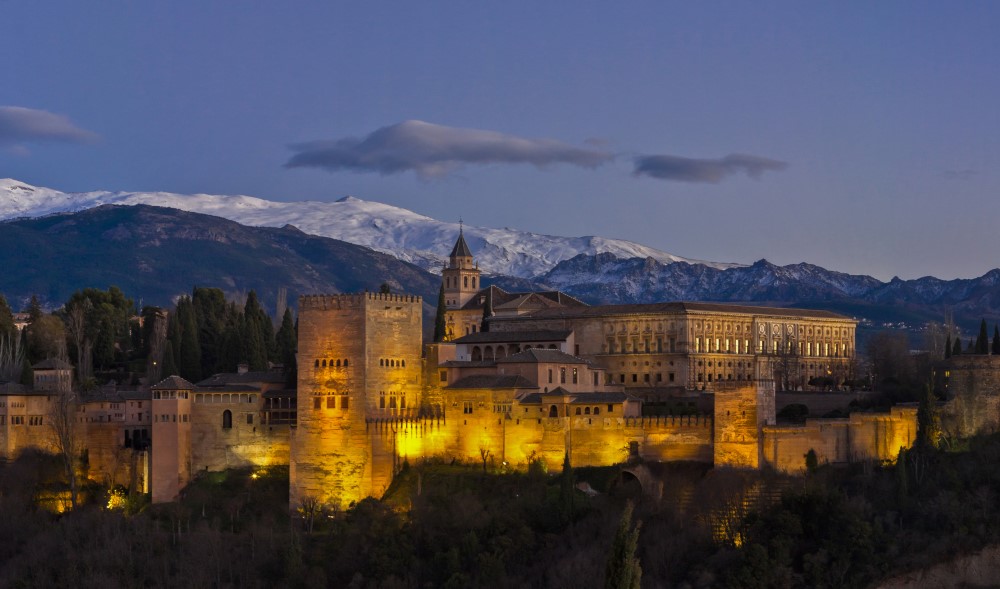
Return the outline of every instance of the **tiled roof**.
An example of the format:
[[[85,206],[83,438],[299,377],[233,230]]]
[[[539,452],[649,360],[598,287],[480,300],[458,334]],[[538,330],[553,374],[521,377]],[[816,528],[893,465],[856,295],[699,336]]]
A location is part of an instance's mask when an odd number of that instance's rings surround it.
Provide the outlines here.
[[[452,341],[453,343],[460,344],[489,343],[512,343],[544,341],[548,342],[565,341],[573,331],[566,330],[533,330],[529,331],[520,331],[478,332],[466,335]]]
[[[151,387],[151,390],[195,390],[199,387],[178,376],[174,375],[166,378]]]
[[[496,365],[496,362],[492,360],[480,361],[467,361],[449,360],[440,364],[439,366],[448,368],[452,367],[461,368],[488,367],[492,367]]]
[[[69,370],[73,369],[73,365],[65,361],[58,358],[50,358],[37,363],[31,367],[35,370]]]
[[[258,383],[281,384],[285,382],[285,376],[283,373],[274,371],[252,371],[244,373],[219,373],[198,382],[198,386],[213,387],[228,385],[252,383]]]
[[[532,348],[504,358],[498,359],[497,363],[552,363],[575,364],[589,364],[586,360],[570,355],[558,350],[536,348]]]
[[[472,253],[464,238],[463,234],[460,230],[460,234],[450,254],[450,257],[472,257]]]
[[[741,304],[694,302],[662,302],[664,303],[608,305],[576,307],[562,307],[539,310],[525,315],[514,317],[496,317],[496,321],[511,321],[556,318],[598,317],[604,316],[701,312],[744,314],[749,315],[783,317],[802,317],[841,320],[850,320],[850,318],[828,311],[809,309],[769,307]]]
[[[637,400],[633,397],[623,392],[582,392],[572,393],[560,387],[546,393],[532,393],[525,395],[518,399],[520,404],[542,404],[545,396],[570,396],[569,404],[612,403],[620,403],[630,400]]]
[[[451,389],[501,388],[538,388],[532,383],[521,375],[469,375],[444,388]]]
[[[238,384],[215,386],[207,387],[199,383],[198,388],[200,392],[212,393],[213,392],[230,392],[228,393],[237,392],[235,393],[244,392],[259,392],[261,388],[246,384]]]
[[[490,296],[494,309],[500,308],[517,299],[531,295],[543,298],[562,306],[570,307],[587,306],[584,302],[560,291],[516,292],[508,292],[498,286],[492,285],[475,294],[461,309],[469,310],[482,308],[481,297]]]

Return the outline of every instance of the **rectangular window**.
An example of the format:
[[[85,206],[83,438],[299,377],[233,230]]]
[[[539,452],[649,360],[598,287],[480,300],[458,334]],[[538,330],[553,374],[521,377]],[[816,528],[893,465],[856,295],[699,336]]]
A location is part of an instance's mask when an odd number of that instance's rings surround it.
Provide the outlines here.
[[[579,344],[575,344],[574,349],[574,354],[577,356],[581,355],[580,354]]]
[[[638,375],[634,373],[631,376],[631,380],[633,383],[637,383],[638,381]]]
[[[253,425],[254,421],[254,417],[252,413],[247,413],[246,416],[246,423],[249,425]]]
[[[625,383],[625,374],[620,374],[620,383],[623,384]]]
[[[662,382],[662,373],[657,373],[656,382]]]
[[[644,379],[643,379],[645,383],[649,383],[650,381],[650,375],[647,373],[643,375],[644,377]]]
[[[336,397],[330,396],[326,398],[326,408],[329,409],[335,409],[336,407]]]
[[[548,383],[550,383],[550,385],[553,381],[553,373],[551,368],[549,369],[548,370]]]
[[[321,409],[322,403],[322,399],[319,397],[314,397],[313,401],[314,409],[314,410],[318,410]]]
[[[614,408],[614,405],[612,404],[608,404],[607,407],[607,411],[608,413],[612,413]]]
[[[463,414],[472,414],[473,412],[474,405],[472,401],[464,401],[463,404]]]
[[[560,370],[560,381],[561,385],[566,383],[566,371],[565,367],[561,367]]]
[[[572,380],[573,384],[577,384],[578,382],[578,370],[577,368],[573,368],[573,373]]]
[[[440,382],[447,382],[447,370],[441,370],[440,373]]]
[[[347,396],[342,396],[341,399],[341,404],[340,406],[342,410],[350,409],[349,408],[349,397]]]

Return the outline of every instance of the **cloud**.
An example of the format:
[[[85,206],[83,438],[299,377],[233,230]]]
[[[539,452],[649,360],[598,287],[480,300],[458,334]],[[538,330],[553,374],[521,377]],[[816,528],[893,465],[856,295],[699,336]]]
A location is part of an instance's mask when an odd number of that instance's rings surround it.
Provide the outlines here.
[[[0,144],[19,146],[18,151],[23,153],[26,149],[20,144],[34,142],[54,142],[87,143],[98,140],[98,136],[94,133],[76,126],[67,117],[41,110],[12,106],[0,106]]]
[[[779,171],[787,168],[788,163],[763,157],[741,154],[731,154],[719,159],[698,159],[667,155],[640,155],[634,159],[634,175],[639,176],[643,175],[665,180],[687,182],[718,183],[728,176],[741,173],[753,178],[758,178],[766,171]]]
[[[963,180],[968,179],[979,174],[978,170],[972,169],[960,169],[956,170],[945,170],[942,174],[946,179],[953,180]]]
[[[423,179],[442,177],[466,165],[507,164],[530,164],[540,168],[554,164],[567,164],[587,168],[594,168],[613,159],[613,155],[602,150],[577,147],[554,140],[526,138],[485,130],[448,127],[415,120],[410,120],[378,129],[362,139],[346,138],[330,141],[318,141],[292,145],[291,149],[297,152],[284,166],[291,168],[300,167],[317,167],[332,171],[347,170],[362,172],[375,172],[385,175],[413,171]]]

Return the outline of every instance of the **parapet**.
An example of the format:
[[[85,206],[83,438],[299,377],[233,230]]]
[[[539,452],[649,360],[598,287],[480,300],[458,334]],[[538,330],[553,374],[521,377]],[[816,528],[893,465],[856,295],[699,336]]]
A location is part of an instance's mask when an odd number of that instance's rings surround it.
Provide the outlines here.
[[[304,295],[299,297],[299,309],[311,309],[326,310],[356,308],[362,307],[366,301],[390,302],[397,304],[422,304],[422,297],[415,295],[378,293],[374,292],[325,295]]]

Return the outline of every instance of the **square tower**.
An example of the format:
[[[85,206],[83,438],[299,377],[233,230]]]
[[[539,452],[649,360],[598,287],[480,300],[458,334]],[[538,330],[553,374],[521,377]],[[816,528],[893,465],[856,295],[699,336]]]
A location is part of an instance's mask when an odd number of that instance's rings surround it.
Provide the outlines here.
[[[376,460],[368,425],[373,420],[415,415],[421,403],[422,300],[417,296],[365,293],[363,294],[301,297],[299,301],[298,362],[298,424],[291,437],[290,500],[293,510],[307,500],[343,507],[366,497],[381,494],[392,480],[392,460]]]

